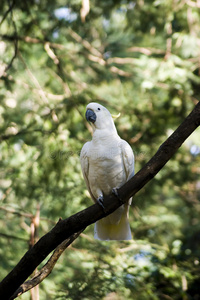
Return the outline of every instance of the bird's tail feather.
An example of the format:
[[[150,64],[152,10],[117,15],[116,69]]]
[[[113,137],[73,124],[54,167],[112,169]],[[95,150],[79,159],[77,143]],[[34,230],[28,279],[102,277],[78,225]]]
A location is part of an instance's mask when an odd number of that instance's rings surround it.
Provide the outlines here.
[[[130,240],[132,239],[130,227],[128,219],[128,213],[129,205],[125,205],[123,208],[123,206],[121,207],[110,215],[100,220],[95,223],[94,233],[94,237],[95,239],[104,240]],[[114,223],[113,220],[117,220]],[[120,213],[120,218],[119,216]]]

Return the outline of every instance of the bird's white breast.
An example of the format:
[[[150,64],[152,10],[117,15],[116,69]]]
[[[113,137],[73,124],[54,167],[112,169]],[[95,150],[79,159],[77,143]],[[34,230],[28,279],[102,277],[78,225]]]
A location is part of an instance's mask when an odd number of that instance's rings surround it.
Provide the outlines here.
[[[95,198],[98,198],[100,195],[100,191],[104,195],[111,193],[113,187],[119,187],[125,183],[126,181],[122,156],[120,144],[120,137],[115,139],[107,139],[106,143],[95,143],[93,140],[91,144],[90,154],[88,158],[89,160],[89,169],[88,178],[90,183],[91,191]]]

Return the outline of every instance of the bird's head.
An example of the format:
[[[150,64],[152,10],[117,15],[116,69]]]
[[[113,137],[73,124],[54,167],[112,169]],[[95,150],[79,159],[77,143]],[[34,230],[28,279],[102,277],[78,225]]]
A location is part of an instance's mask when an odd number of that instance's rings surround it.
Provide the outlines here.
[[[91,124],[94,131],[96,130],[94,129],[105,129],[114,130],[116,131],[112,116],[108,110],[103,106],[97,103],[93,102],[92,102],[88,104],[86,108],[86,118]]]

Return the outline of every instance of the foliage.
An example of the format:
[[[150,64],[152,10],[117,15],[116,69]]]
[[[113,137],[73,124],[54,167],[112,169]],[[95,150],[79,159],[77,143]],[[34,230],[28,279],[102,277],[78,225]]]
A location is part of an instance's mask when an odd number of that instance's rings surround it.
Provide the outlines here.
[[[1,2],[0,83],[0,155],[1,159],[0,196],[0,241],[1,279],[5,276],[16,264],[29,246],[32,220],[40,204],[39,237],[47,232],[60,217],[65,218],[91,204],[80,170],[79,153],[84,143],[90,139],[89,126],[84,119],[85,107],[90,101],[100,102],[112,112],[122,114],[116,123],[120,136],[129,142],[135,154],[137,172],[151,157],[159,146],[187,115],[199,98],[199,34],[200,30],[198,1],[119,1],[90,1],[90,10],[84,22],[81,7],[85,1],[5,1]],[[153,299],[200,299],[199,284],[200,274],[199,263],[200,249],[199,245],[200,229],[199,217],[200,207],[199,155],[200,151],[199,130],[197,130],[151,183],[146,186],[134,199],[130,215],[131,226],[134,238],[133,242],[100,242],[93,239],[93,227],[87,228],[84,234],[70,247],[60,259],[52,273],[40,286],[40,299]],[[30,295],[24,294],[20,299],[28,299]]]

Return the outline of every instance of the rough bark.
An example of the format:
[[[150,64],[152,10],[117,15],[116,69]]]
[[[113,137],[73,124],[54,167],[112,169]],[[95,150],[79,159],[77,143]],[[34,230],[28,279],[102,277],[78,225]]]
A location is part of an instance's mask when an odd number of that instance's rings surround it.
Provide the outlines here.
[[[106,208],[106,214],[98,204],[94,204],[86,209],[79,212],[64,220],[60,220],[52,230],[46,234],[28,251],[25,254],[12,271],[4,278],[0,284],[0,299],[8,300],[19,287],[35,269],[47,256],[50,253],[60,244],[74,234],[82,230],[91,224],[111,213],[118,208],[122,204],[118,201],[116,201],[116,196],[112,194],[104,198],[104,205]],[[133,196],[148,182],[155,176],[170,159],[181,145],[200,124],[200,103],[199,101],[193,110],[183,122],[175,131],[160,147],[156,153],[144,167],[131,179],[119,189],[119,195],[123,202],[126,202],[129,198]]]
[[[64,241],[57,247],[48,261],[42,268],[40,271],[36,272],[35,276],[29,280],[28,280],[21,285],[10,298],[9,300],[12,300],[16,298],[41,283],[52,271],[59,258],[68,246],[80,235],[81,231],[77,233],[72,235],[70,238]]]

